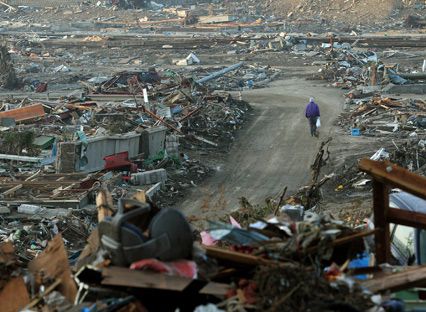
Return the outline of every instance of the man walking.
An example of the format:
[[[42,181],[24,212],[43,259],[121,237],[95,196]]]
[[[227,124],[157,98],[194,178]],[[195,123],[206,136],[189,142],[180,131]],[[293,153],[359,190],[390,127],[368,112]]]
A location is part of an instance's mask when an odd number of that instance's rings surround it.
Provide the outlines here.
[[[320,115],[320,111],[318,105],[315,103],[313,98],[309,98],[311,99],[306,107],[305,113],[305,117],[308,118],[310,127],[311,136],[315,136],[318,137],[317,128],[317,120],[319,119]]]

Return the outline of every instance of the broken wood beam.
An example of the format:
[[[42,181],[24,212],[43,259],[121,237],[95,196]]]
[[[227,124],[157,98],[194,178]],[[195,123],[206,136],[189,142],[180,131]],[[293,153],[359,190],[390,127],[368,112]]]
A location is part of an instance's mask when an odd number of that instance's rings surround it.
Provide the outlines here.
[[[0,1],[0,4],[5,6],[12,11],[17,11],[17,8],[14,7],[2,1]]]
[[[61,284],[62,280],[59,278],[58,278],[50,285],[45,289],[43,293],[38,294],[25,308],[25,310],[29,310],[37,305],[43,298],[49,294],[56,288]]]
[[[112,216],[113,212],[113,201],[112,196],[110,192],[106,190],[102,190],[97,194],[96,199],[96,205],[98,212],[98,222],[99,222],[103,221],[105,217]]]
[[[35,179],[36,178],[41,174],[42,170],[39,170],[33,174],[25,179],[25,181],[31,181]]]
[[[180,123],[192,116],[197,113],[201,110],[202,106],[201,106],[197,108],[192,111],[185,116],[180,119],[179,121]]]
[[[26,106],[5,111],[0,112],[0,118],[12,118],[17,122],[22,122],[32,120],[46,116],[45,115],[45,113],[44,108],[42,104],[35,104],[27,106]]]
[[[12,194],[23,187],[23,184],[19,184],[17,185],[6,191],[5,191],[2,193],[1,194],[3,197],[8,195]]]
[[[183,132],[167,122],[162,118],[157,115],[146,108],[144,106],[143,111],[149,115],[153,118],[159,121],[165,125],[167,127],[181,134],[183,134]]]
[[[388,222],[399,224],[411,227],[423,229],[426,229],[426,214],[417,212],[404,210],[396,208],[389,208],[388,215],[388,219],[387,217]]]
[[[373,179],[373,202],[374,222],[374,226],[376,230],[375,237],[375,252],[377,261],[379,264],[389,262],[391,256],[390,243],[391,245],[389,225],[387,218],[389,209],[389,189],[387,185]]]
[[[366,159],[362,159],[359,163],[359,169],[363,172],[367,173],[377,180],[390,186],[401,189],[412,194],[421,198],[426,199],[426,177],[415,174],[388,161],[383,162]]]
[[[378,231],[375,229],[371,230],[364,231],[336,239],[329,244],[333,247],[334,247],[346,244],[365,237],[372,235],[373,235]],[[319,247],[320,246],[311,246],[313,247],[308,247],[305,252],[308,253],[314,253],[318,251]]]
[[[279,263],[271,260],[265,259],[257,256],[246,254],[225,249],[217,247],[211,246],[202,246],[206,251],[207,256],[218,259],[231,262],[238,264],[245,265],[254,266],[266,264],[277,264]]]
[[[388,274],[365,281],[361,282],[362,285],[367,288],[374,293],[379,292],[388,292],[386,291],[394,292],[415,287],[419,287],[426,286],[426,266],[418,266],[414,267],[410,267],[410,269],[398,273]]]
[[[109,267],[103,269],[102,272],[103,279],[101,283],[103,285],[128,287],[141,288],[156,289],[160,290],[183,291],[191,284],[193,280],[188,278],[176,276],[171,276],[164,274],[145,271],[132,270],[124,267]]]

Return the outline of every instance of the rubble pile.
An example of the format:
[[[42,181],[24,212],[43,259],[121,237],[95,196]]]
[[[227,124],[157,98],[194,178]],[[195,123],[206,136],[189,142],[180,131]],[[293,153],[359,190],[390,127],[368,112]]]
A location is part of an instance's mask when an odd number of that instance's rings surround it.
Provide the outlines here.
[[[141,193],[135,195],[133,200],[120,200],[117,208],[109,206],[111,194],[103,191],[97,195],[98,225],[91,233],[86,246],[79,256],[73,275],[73,280],[69,278],[71,272],[69,267],[58,262],[63,257],[68,240],[65,236],[70,226],[64,228],[57,223],[47,223],[43,221],[37,226],[41,229],[45,226],[44,251],[32,247],[36,242],[25,252],[39,254],[35,259],[22,257],[23,246],[20,242],[35,239],[29,226],[19,238],[16,232],[12,241],[21,261],[9,263],[8,271],[19,277],[36,278],[32,289],[24,284],[20,291],[28,296],[13,303],[22,308],[31,303],[33,308],[51,307],[50,297],[53,290],[59,292],[55,304],[67,306],[74,301],[82,307],[108,304],[112,300],[119,306],[137,305],[150,310],[167,310],[178,307],[193,310],[199,305],[215,305],[228,311],[232,306],[261,310],[288,300],[289,311],[299,311],[298,305],[312,304],[321,298],[326,299],[323,304],[328,306],[331,296],[338,296],[340,304],[359,308],[374,306],[370,293],[365,290],[359,292],[357,282],[343,273],[337,264],[330,266],[332,262],[363,251],[365,247],[359,237],[360,232],[346,227],[339,221],[329,217],[302,213],[298,217],[299,221],[294,221],[290,215],[283,212],[273,219],[260,221],[250,225],[247,229],[241,228],[235,220],[230,225],[223,223],[211,223],[208,230],[201,234],[203,247],[193,249],[191,235],[185,236],[189,228],[178,212],[172,209],[158,210],[155,205],[142,202]],[[125,240],[125,236],[116,236],[113,228],[122,217],[131,221],[135,229],[149,225],[151,230],[147,241],[159,239],[180,239],[180,246],[175,246],[171,254],[154,259],[150,258],[157,252],[155,248],[148,252],[153,254],[142,256],[144,249],[126,253],[133,248],[130,241]],[[296,262],[307,258],[307,254],[318,258],[318,267],[302,264],[285,264],[291,254]],[[246,267],[242,276],[220,277],[224,271],[242,266]],[[177,300],[160,301],[153,299],[171,290],[176,292]],[[156,236],[156,229],[164,231],[160,223],[173,221],[176,228],[167,230],[163,236]],[[131,244],[120,252],[108,242],[118,240],[119,244]],[[311,287],[316,287],[317,296],[306,298],[306,292]],[[137,296],[140,289],[151,292],[151,297]],[[333,245],[343,238],[352,245],[348,250],[348,245]],[[302,291],[294,292],[310,279],[310,286]],[[206,290],[200,292],[194,283],[204,285]],[[191,301],[183,300],[186,292],[190,292]],[[4,280],[0,295],[5,288],[11,281]],[[24,273],[25,264],[29,259],[29,273]],[[1,249],[10,248],[11,243],[2,243]],[[74,262],[75,256],[69,250],[69,260]],[[319,305],[317,311],[326,310],[326,306]],[[43,287],[47,290],[39,295],[39,287]],[[219,244],[231,245],[231,249],[219,246]],[[64,219],[64,223],[72,224],[72,220]],[[83,293],[75,291],[81,287],[85,289]],[[147,215],[143,211],[149,208],[151,212]],[[191,246],[189,251],[182,246]],[[271,287],[275,292],[266,292]],[[210,282],[219,278],[220,282]]]
[[[198,160],[191,159],[186,154],[180,162],[174,162],[173,158],[169,158],[166,164],[163,159],[157,161],[158,165],[152,167],[156,168],[162,167],[167,169],[168,173],[168,178],[163,189],[159,191],[157,195],[154,197],[157,204],[163,207],[173,207],[179,199],[183,199],[187,190],[196,187],[208,177],[214,173],[214,170],[206,164]],[[147,166],[146,169],[150,169],[151,167]]]
[[[16,250],[16,254],[21,262],[26,263],[30,261],[39,253],[46,248],[49,240],[59,233],[62,233],[65,246],[70,256],[71,262],[77,257],[84,246],[85,242],[93,228],[92,215],[83,212],[62,210],[58,209],[49,212],[44,208],[38,207],[37,214],[33,214],[28,218],[23,218],[16,214],[4,216],[0,226],[2,230],[0,237],[1,241],[8,241],[13,243]],[[22,212],[23,208],[27,208],[27,214],[30,208],[35,208],[30,205],[23,204],[17,209]]]
[[[374,233],[364,224],[355,229],[329,215],[305,211],[302,207],[271,201],[274,214],[267,213],[244,226],[230,216],[229,222],[209,222],[206,230],[200,233],[201,241],[194,244],[192,231],[182,214],[174,209],[160,209],[152,202],[146,200],[144,191],[139,191],[129,198],[119,200],[115,206],[110,192],[104,189],[96,195],[97,226],[93,227],[84,247],[70,243],[87,236],[87,232],[76,224],[72,217],[58,217],[28,226],[30,220],[25,221],[27,225],[11,234],[11,240],[1,243],[0,269],[5,272],[0,283],[0,298],[9,298],[8,288],[19,282],[20,297],[10,303],[15,309],[30,308],[39,309],[54,308],[66,311],[74,304],[80,308],[101,307],[129,309],[137,311],[172,311],[177,308],[190,311],[233,311],[237,308],[242,311],[306,311],[315,306],[315,311],[364,311],[393,303],[385,297],[376,294],[396,286],[385,281],[395,274],[410,274],[410,270],[389,274],[378,268],[380,275],[366,280],[357,270],[359,261],[369,261],[371,246],[362,239]],[[137,233],[147,230],[143,241],[137,241]],[[405,278],[399,278],[396,287],[405,287]],[[93,219],[89,218],[85,220],[89,225]],[[157,244],[161,240],[168,244]],[[67,263],[76,264],[71,268]],[[42,248],[36,247],[39,242]]]
[[[406,93],[423,94],[424,83],[426,79],[423,73],[424,69],[420,66],[403,66],[396,63],[388,63],[385,59],[400,53],[414,58],[417,55],[394,50],[379,52],[375,52],[370,49],[353,47],[358,41],[363,39],[358,39],[352,44],[342,41],[336,42],[334,37],[330,34],[329,43],[322,43],[321,48],[312,46],[307,50],[306,43],[300,53],[307,55],[311,53],[314,55],[323,55],[327,61],[323,61],[313,62],[312,64],[321,66],[317,73],[312,75],[312,79],[328,80],[332,86],[348,90],[347,94],[348,100],[357,99],[364,99],[376,94],[387,93]],[[378,47],[382,48],[381,43],[377,43]],[[379,59],[379,54],[383,56]]]
[[[426,143],[424,139],[408,138],[410,139],[393,139],[388,145],[377,150],[377,152],[372,155],[364,155],[373,160],[387,160],[409,170],[418,174],[425,175],[426,173]],[[328,186],[337,194],[344,196],[346,196],[351,193],[357,194],[362,197],[366,193],[371,191],[371,179],[368,178],[366,174],[358,171],[358,161],[355,159],[347,159],[344,165],[336,169],[334,177],[332,177]]]
[[[203,164],[195,157],[203,150],[219,153],[227,152],[234,139],[234,133],[243,123],[249,106],[246,102],[235,99],[226,92],[214,93],[203,85],[172,71],[163,71],[161,76],[151,67],[148,71],[120,72],[109,78],[95,78],[83,83],[87,91],[72,93],[55,101],[5,99],[0,114],[4,126],[0,135],[3,170],[10,169],[13,161],[18,161],[20,171],[24,170],[31,174],[47,165],[50,172],[94,172],[100,170],[116,172],[125,170],[124,177],[136,176],[141,173],[166,168],[169,172],[170,181],[160,180],[167,191],[167,198],[183,197],[182,191],[193,187],[213,171],[207,165]],[[91,157],[90,145],[110,139],[111,145],[104,151],[97,151],[102,155],[97,162]],[[109,152],[116,142],[123,139],[138,143],[134,146],[116,147]],[[154,184],[160,181],[148,179],[144,184]],[[127,189],[132,188],[123,177]],[[140,143],[138,138],[143,138],[145,143]]]
[[[174,6],[176,1],[114,0],[72,3],[35,1],[27,6],[16,0],[2,2],[0,26],[7,46],[0,46],[0,89],[20,88],[0,95],[0,300],[2,311],[199,311],[375,311],[394,303],[387,293],[425,284],[426,269],[418,258],[395,255],[396,228],[389,223],[425,228],[424,217],[388,206],[383,191],[391,185],[425,198],[423,179],[413,173],[426,174],[426,103],[421,96],[399,96],[404,93],[425,94],[424,34],[413,32],[424,25],[423,6],[405,2],[401,7],[391,0],[327,1],[271,0],[264,2],[250,0],[201,3],[190,1]],[[187,193],[204,194],[202,181],[229,166],[225,157],[251,111],[250,105],[241,98],[256,96],[256,105],[276,107],[257,116],[273,126],[270,117],[283,117],[266,140],[254,146],[251,133],[247,146],[257,170],[283,181],[292,176],[308,182],[302,187],[291,182],[263,204],[253,204],[245,197],[240,198],[240,209],[229,211],[223,195],[225,191],[236,195],[241,190],[268,189],[256,175],[231,168],[230,179],[243,177],[228,189],[220,185],[218,193],[207,191],[202,207],[180,207],[193,213],[188,219],[177,209]],[[289,133],[287,120],[304,120],[303,107],[286,105],[310,94],[300,86],[288,94],[279,89],[283,84],[287,91],[300,82],[300,77],[324,80],[309,88],[324,97],[323,83],[346,90],[346,110],[337,121],[349,146],[365,139],[383,147],[359,163],[355,153],[331,174],[323,174],[329,162],[331,137],[314,142],[309,150],[297,140],[311,143],[297,133]],[[258,152],[273,153],[284,145],[294,157],[288,167],[304,166],[298,155],[319,147],[311,167],[298,177],[291,168],[275,165],[288,156],[260,157]],[[374,217],[370,205],[366,214],[345,210],[348,198],[371,191],[374,181]],[[327,189],[331,189],[344,221],[322,209]],[[290,83],[273,83],[273,90],[255,91],[282,77],[298,78]],[[412,268],[393,267],[382,263],[410,264],[417,260],[419,266]],[[372,31],[393,27],[408,30],[377,34]],[[323,137],[329,128],[329,116],[324,116]],[[334,108],[326,107],[321,113],[334,112]],[[408,171],[386,162],[390,160]],[[249,186],[238,185],[243,179]]]
[[[394,149],[390,153],[389,157],[392,161],[396,163],[402,167],[409,169],[411,171],[418,173],[422,175],[426,175],[426,142],[423,138],[422,140],[412,140],[404,142],[400,144]]]
[[[257,64],[253,64],[247,65],[245,64],[237,70],[229,74],[227,74],[216,80],[212,82],[207,84],[210,89],[217,90],[243,90],[255,88],[261,88],[266,86],[272,81],[279,79],[281,71],[276,68],[268,66],[261,66]],[[193,73],[200,77],[205,73],[205,69],[196,69]]]
[[[377,63],[377,55],[373,52],[367,52],[355,53],[345,49],[340,49],[340,51],[336,50],[329,52],[325,51],[328,57],[332,57],[334,60],[320,69],[318,73],[313,76],[313,79],[322,79],[334,82],[332,86],[348,89],[353,88],[359,85],[364,85],[369,82],[370,76],[369,65],[372,62]],[[326,43],[322,45],[328,47]],[[350,48],[350,45],[346,46]]]
[[[325,21],[342,22],[347,25],[357,26],[360,22],[359,18],[367,18],[366,23],[373,24],[387,21],[394,12],[400,8],[396,1],[390,0],[381,1],[379,0],[369,1],[365,0],[357,1],[346,1],[342,0],[334,1],[329,0],[325,1],[318,0],[312,1],[305,1],[295,0],[289,1],[277,0],[273,0],[268,2],[267,6],[269,10],[274,9],[277,15],[286,16],[292,19],[306,19],[311,20],[320,19]]]
[[[424,120],[426,113],[426,102],[420,99],[411,99],[391,98],[383,96],[375,96],[362,99],[350,100],[348,112],[343,113],[337,124],[344,128],[349,134],[352,128],[358,128],[361,135],[368,136],[387,136],[391,135],[396,138],[404,138],[422,136],[424,133]]]
[[[337,280],[330,283],[327,279],[322,276],[317,276],[314,268],[289,264],[284,266],[272,268],[268,267],[262,267],[256,274],[255,278],[261,300],[260,305],[264,311],[270,310],[277,311],[309,311],[313,308],[318,311],[347,311],[351,310],[358,311],[365,311],[373,306],[367,295],[362,288],[357,285],[353,288],[346,280]],[[287,294],[285,297],[281,294]]]

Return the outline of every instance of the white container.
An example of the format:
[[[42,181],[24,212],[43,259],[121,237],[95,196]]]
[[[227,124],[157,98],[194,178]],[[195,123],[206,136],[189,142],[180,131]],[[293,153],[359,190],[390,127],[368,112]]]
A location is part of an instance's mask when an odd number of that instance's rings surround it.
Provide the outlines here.
[[[18,213],[29,214],[33,215],[34,214],[38,213],[43,209],[39,206],[35,205],[24,204],[22,204],[17,208]]]

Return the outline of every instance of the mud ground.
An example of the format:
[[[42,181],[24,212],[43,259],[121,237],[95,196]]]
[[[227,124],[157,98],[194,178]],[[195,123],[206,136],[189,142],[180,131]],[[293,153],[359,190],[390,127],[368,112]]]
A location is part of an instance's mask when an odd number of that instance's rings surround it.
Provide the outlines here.
[[[323,82],[311,81],[299,78],[294,78],[273,82],[269,88],[244,92],[242,97],[253,105],[252,117],[248,124],[239,132],[238,137],[230,152],[223,162],[218,164],[214,175],[192,191],[181,206],[186,215],[201,215],[206,218],[218,217],[238,207],[239,198],[246,197],[250,202],[261,203],[266,198],[278,194],[287,185],[289,194],[309,181],[310,175],[310,166],[317,152],[321,140],[335,132],[333,122],[343,109],[343,98],[339,90],[326,87]],[[314,97],[320,106],[322,127],[319,139],[311,137],[309,132],[308,123],[304,115],[304,108],[310,96]]]

